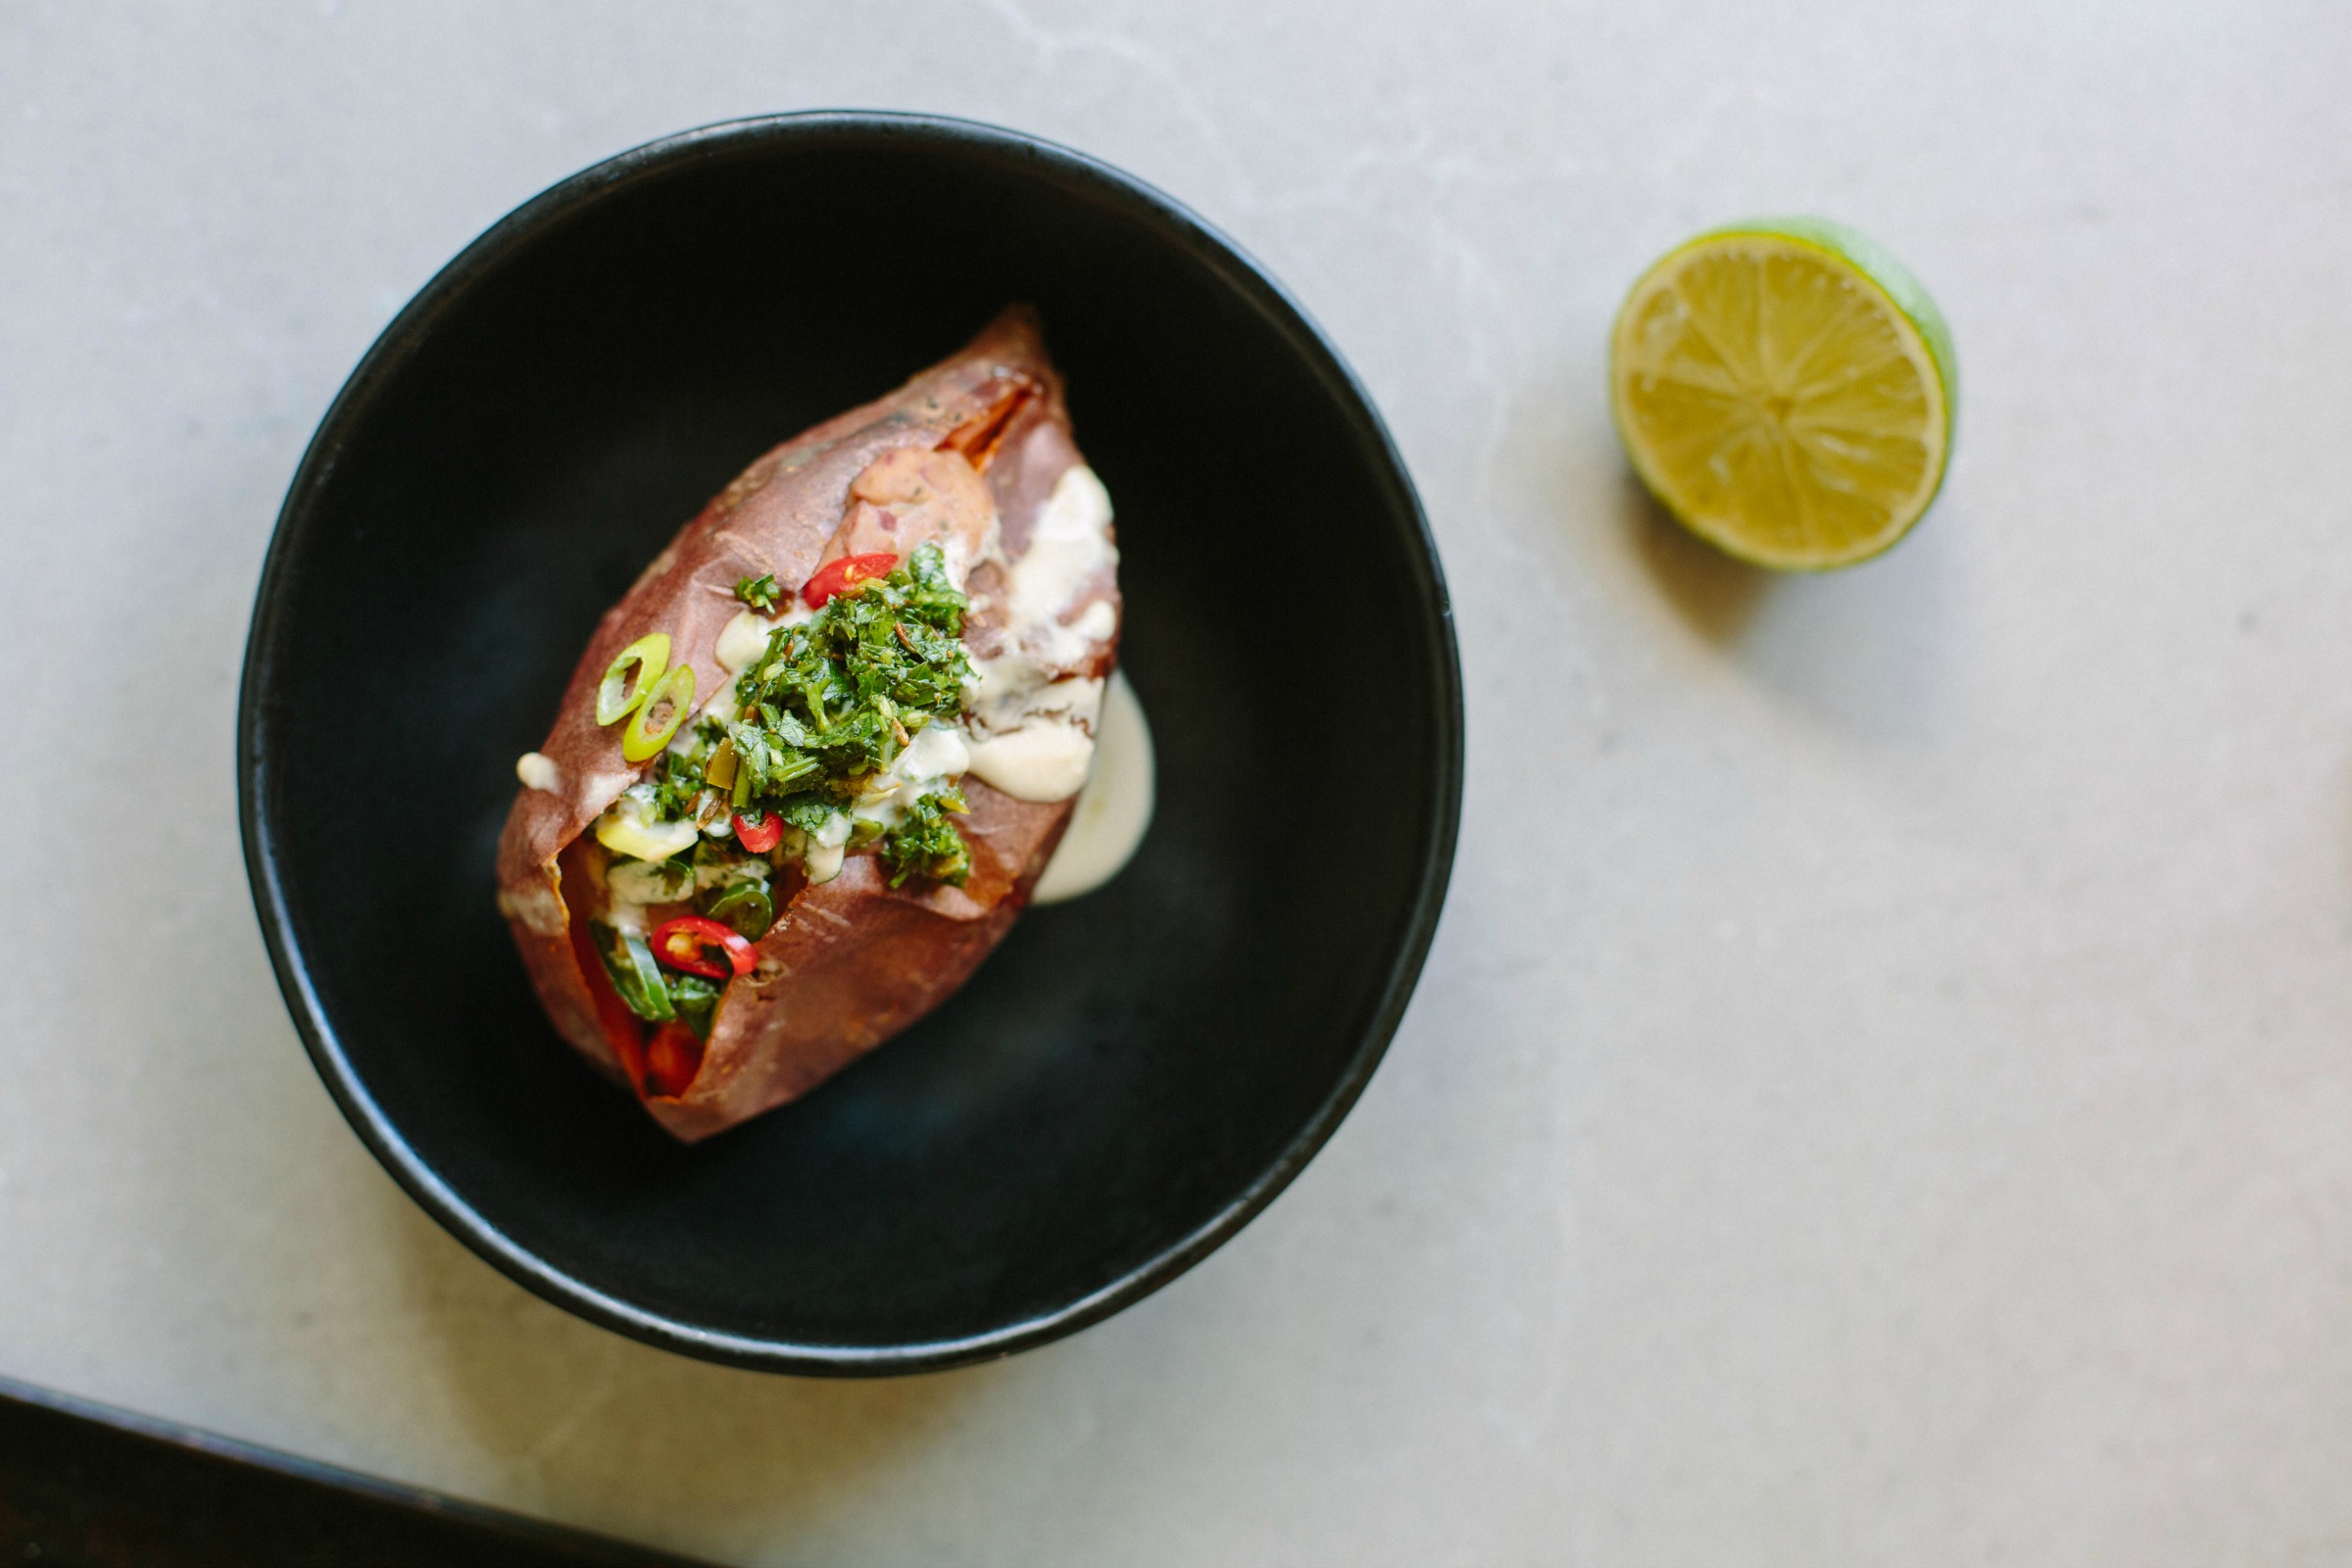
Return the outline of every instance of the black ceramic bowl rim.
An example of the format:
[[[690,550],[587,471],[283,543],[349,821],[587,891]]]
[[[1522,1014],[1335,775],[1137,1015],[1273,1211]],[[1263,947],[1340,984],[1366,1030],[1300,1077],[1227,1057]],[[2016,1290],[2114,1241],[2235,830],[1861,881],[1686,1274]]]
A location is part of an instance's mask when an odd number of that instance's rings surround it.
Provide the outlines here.
[[[877,111],[808,111],[729,121],[657,139],[595,165],[552,186],[494,224],[442,269],[386,326],[341,388],[299,463],[263,566],[242,676],[238,712],[239,805],[247,870],[271,962],[308,1054],[343,1114],[383,1166],[429,1214],[488,1262],[542,1298],[614,1331],[686,1355],[760,1370],[829,1376],[889,1375],[941,1369],[1013,1353],[1069,1334],[1141,1299],[1214,1250],[1267,1205],[1321,1149],[1361,1094],[1398,1025],[1434,936],[1455,853],[1463,769],[1463,698],[1449,603],[1437,551],[1411,479],[1374,405],[1335,347],[1279,282],[1230,239],[1177,201],[1104,162],[1018,131],[947,117]],[[278,620],[301,584],[289,568],[291,541],[304,531],[345,443],[389,376],[431,333],[447,309],[504,258],[543,231],[624,187],[707,161],[841,131],[982,149],[1003,161],[1041,165],[1141,222],[1204,266],[1265,317],[1316,372],[1333,404],[1381,461],[1387,485],[1413,527],[1412,585],[1433,669],[1436,730],[1444,738],[1411,915],[1354,1056],[1325,1101],[1262,1173],[1195,1231],[1094,1293],[1048,1312],[969,1338],[890,1346],[812,1345],[712,1332],[641,1307],[553,1265],[501,1231],[458,1194],[416,1152],[353,1068],[297,946],[264,804],[268,762],[261,746]]]

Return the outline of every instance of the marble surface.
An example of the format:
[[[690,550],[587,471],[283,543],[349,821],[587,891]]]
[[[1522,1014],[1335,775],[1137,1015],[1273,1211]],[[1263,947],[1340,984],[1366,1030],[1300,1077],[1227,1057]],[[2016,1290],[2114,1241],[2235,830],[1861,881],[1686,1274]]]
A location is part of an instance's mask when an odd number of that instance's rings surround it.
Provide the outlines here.
[[[2352,14],[2332,6],[1405,3],[758,5],[11,4],[0,6],[0,658],[15,695],[0,811],[0,1372],[534,1512],[747,1563],[2319,1564],[2352,1555]],[[257,565],[299,450],[344,374],[399,304],[470,236],[549,181],[654,134],[746,113],[827,104],[929,108],[1011,123],[1104,155],[1193,203],[1284,275],[1365,375],[1421,482],[1458,599],[1472,725],[1462,859],[1414,1010],[1361,1107],[1298,1185],[1237,1242],[1155,1298],[1065,1344],[969,1372],[867,1386],[775,1380],[673,1359],[569,1319],[494,1275],[409,1204],[347,1131],[296,1047],[256,935],[233,822],[232,699]],[[1693,228],[1762,209],[1827,212],[1880,234],[1941,298],[1966,373],[1952,482],[1924,529],[1884,562],[1827,580],[1766,581],[1669,532],[1628,485],[1601,402],[1604,325],[1638,269]]]

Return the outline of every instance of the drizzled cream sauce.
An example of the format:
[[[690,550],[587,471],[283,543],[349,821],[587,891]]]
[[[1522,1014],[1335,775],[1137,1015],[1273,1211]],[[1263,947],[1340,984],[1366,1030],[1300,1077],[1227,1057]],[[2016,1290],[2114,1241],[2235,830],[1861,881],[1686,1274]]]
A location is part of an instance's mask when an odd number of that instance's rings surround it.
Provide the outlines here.
[[[1045,905],[1065,902],[1093,892],[1115,877],[1131,859],[1144,839],[1155,807],[1155,756],[1145,711],[1123,673],[1113,673],[1102,704],[1091,775],[1079,793],[1068,828],[1033,892],[1033,904]]]
[[[1038,519],[1028,549],[1009,568],[1002,603],[1006,612],[1005,648],[997,657],[977,662],[965,694],[973,775],[1016,799],[1044,803],[1069,799],[1083,788],[1093,764],[1097,724],[1102,712],[1103,681],[1070,673],[1089,662],[1094,649],[1116,630],[1116,612],[1107,601],[1098,600],[1065,623],[1064,617],[1090,588],[1116,568],[1117,553],[1107,534],[1113,512],[1108,494],[1093,471],[1081,464],[1062,473]]]
[[[998,710],[1003,728],[986,728],[975,714],[975,735],[969,749],[970,771],[1004,793],[1026,802],[1047,803],[1069,799],[1084,786],[1094,760],[1096,727],[1102,709],[1103,682],[1098,679],[1077,677],[1046,684],[1025,684]],[[983,693],[992,670],[981,670]],[[986,662],[994,666],[1006,661]]]
[[[950,786],[970,767],[970,752],[962,732],[954,725],[934,722],[919,729],[888,769],[872,776],[852,808],[852,815],[876,823],[886,831],[899,825],[908,807],[924,796]]]

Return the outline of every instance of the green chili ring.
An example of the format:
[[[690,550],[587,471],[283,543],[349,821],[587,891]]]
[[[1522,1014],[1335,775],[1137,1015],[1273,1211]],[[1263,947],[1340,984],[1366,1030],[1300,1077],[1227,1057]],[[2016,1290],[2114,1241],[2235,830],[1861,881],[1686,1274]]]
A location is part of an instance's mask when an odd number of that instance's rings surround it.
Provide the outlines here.
[[[686,663],[669,670],[644,694],[643,702],[629,717],[621,735],[623,759],[633,763],[648,761],[662,753],[688,717],[693,705],[696,684],[693,667]],[[649,726],[649,721],[665,709],[667,717],[660,719],[659,728]]]
[[[765,935],[774,922],[773,901],[767,886],[757,879],[744,879],[731,884],[710,901],[704,912],[710,918],[723,922],[747,939],[756,942]]]
[[[676,1016],[670,990],[643,934],[624,931],[597,922],[591,928],[609,974],[621,1001],[633,1013],[651,1022],[668,1022]]]
[[[598,688],[596,714],[598,725],[611,725],[641,708],[667,668],[671,645],[668,634],[656,632],[637,639],[612,660]],[[631,673],[636,675],[633,691],[629,690]]]

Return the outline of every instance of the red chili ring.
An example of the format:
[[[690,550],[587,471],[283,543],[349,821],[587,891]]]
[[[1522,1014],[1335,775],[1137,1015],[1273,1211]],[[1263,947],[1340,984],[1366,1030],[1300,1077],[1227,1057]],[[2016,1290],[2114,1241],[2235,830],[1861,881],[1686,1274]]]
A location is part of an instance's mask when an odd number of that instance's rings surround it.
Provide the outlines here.
[[[866,581],[887,577],[899,561],[895,554],[885,552],[837,558],[819,568],[802,588],[802,598],[812,609],[819,609],[832,598]]]
[[[651,947],[658,959],[670,967],[707,978],[723,980],[751,973],[757,958],[752,945],[728,925],[701,916],[683,916],[664,922],[654,931]],[[709,945],[718,947],[727,956],[725,967],[705,956]],[[689,951],[681,954],[675,944],[688,947]]]
[[[764,854],[773,849],[780,841],[784,825],[782,818],[772,811],[761,813],[757,823],[742,813],[736,813],[733,818],[734,833],[740,845],[746,850],[756,854]]]

